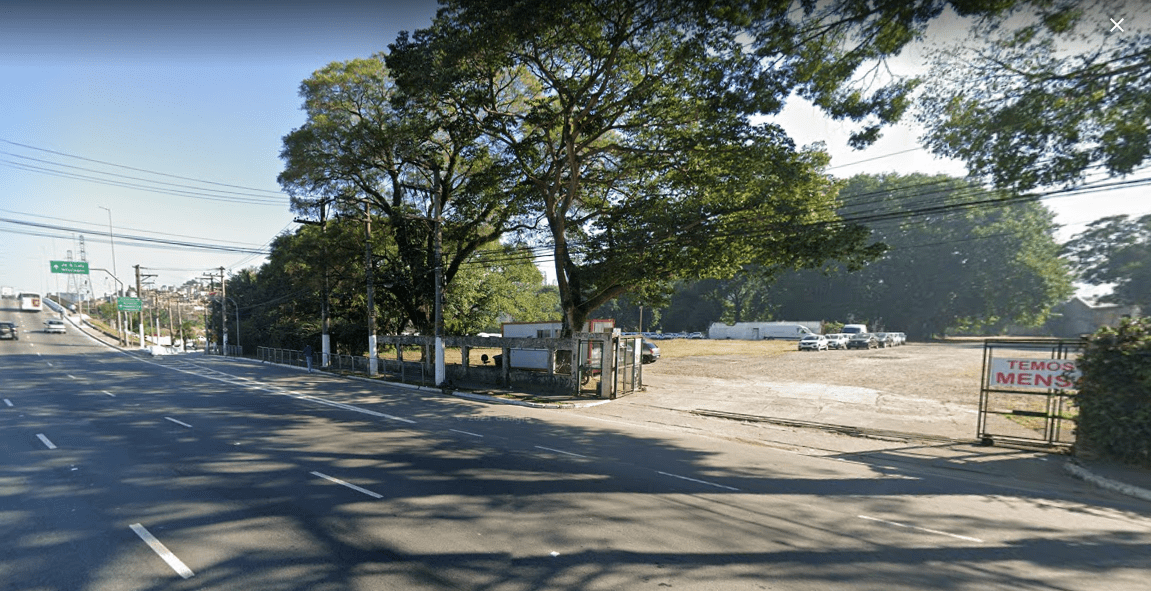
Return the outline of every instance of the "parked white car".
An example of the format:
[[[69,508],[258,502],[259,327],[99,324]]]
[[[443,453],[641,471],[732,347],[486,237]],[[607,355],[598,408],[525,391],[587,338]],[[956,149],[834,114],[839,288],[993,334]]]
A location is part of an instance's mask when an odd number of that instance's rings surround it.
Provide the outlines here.
[[[802,351],[807,350],[819,351],[822,350],[826,351],[828,348],[828,339],[823,335],[810,334],[805,336],[799,341],[798,350]]]
[[[833,334],[825,335],[828,341],[828,349],[838,349],[836,350],[846,349],[850,335],[842,333],[835,333]]]

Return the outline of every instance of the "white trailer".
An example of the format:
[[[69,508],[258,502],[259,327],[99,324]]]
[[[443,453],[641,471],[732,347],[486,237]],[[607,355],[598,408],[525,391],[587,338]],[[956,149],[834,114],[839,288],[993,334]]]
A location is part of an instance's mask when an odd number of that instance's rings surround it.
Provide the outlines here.
[[[716,322],[711,324],[708,330],[708,339],[758,340],[777,339],[798,340],[809,334],[820,334],[821,322],[742,322],[731,325],[720,322]]]

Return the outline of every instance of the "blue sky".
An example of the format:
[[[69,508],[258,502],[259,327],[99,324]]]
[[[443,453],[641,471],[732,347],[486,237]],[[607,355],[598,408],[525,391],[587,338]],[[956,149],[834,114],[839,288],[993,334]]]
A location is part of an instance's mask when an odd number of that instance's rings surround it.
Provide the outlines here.
[[[49,274],[48,261],[65,259],[68,249],[79,257],[74,231],[28,227],[28,221],[82,230],[91,267],[112,269],[107,207],[117,235],[151,236],[178,235],[180,240],[258,250],[293,223],[286,196],[278,192],[280,138],[304,122],[297,90],[301,81],[329,62],[366,56],[385,49],[400,31],[427,26],[436,8],[432,1],[218,2],[41,2],[0,0],[0,221],[0,235],[0,284],[27,290],[54,291],[68,287],[66,276]],[[825,140],[837,175],[889,171],[964,174],[962,164],[935,159],[915,147],[916,129],[904,125],[887,131],[885,138],[864,153],[846,148],[849,127],[825,120],[814,108],[794,100],[779,120],[800,144]],[[133,264],[147,268],[159,285],[180,284],[220,265],[232,270],[260,264],[262,258],[240,252],[218,252],[168,247],[151,249],[118,238],[115,264],[122,281],[131,282]],[[1115,194],[1050,200],[1068,234],[1093,218],[1115,213],[1151,213],[1151,204],[1137,195]],[[893,64],[899,73],[921,72],[921,53],[911,50]],[[103,272],[92,273],[93,288],[100,294],[113,285]],[[942,20],[933,31],[945,35],[954,24]],[[64,175],[98,176],[102,183]],[[147,184],[150,190],[127,186]]]

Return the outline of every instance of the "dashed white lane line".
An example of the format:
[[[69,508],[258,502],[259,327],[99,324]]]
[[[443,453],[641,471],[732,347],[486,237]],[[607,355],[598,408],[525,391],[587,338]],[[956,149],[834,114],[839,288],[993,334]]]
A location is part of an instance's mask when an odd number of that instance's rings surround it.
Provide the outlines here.
[[[414,425],[415,421],[403,418],[362,408],[352,405],[329,400],[322,398],[290,391],[285,391],[287,395],[300,399],[307,400],[334,407],[369,415],[407,423]],[[265,390],[274,391],[264,387]]]
[[[67,376],[68,377],[72,379],[79,379],[75,376],[70,374],[66,374]]]
[[[103,391],[101,392],[111,397],[115,397],[115,395],[107,391]]]
[[[316,471],[310,473],[316,476],[352,489],[374,498],[379,499],[383,497],[382,495],[347,482],[324,474]]]
[[[160,557],[178,574],[186,580],[194,575],[193,571],[177,557],[145,528],[141,524],[137,523],[129,525],[131,529]]]
[[[9,407],[13,407],[14,406],[12,402],[9,399],[5,398],[4,401],[5,405]]]
[[[192,428],[192,426],[191,425],[170,417],[164,417],[164,418],[169,421],[187,428]]]
[[[480,434],[454,429],[448,429],[451,431],[468,435],[476,437],[482,438],[485,436]]]
[[[947,536],[968,541],[983,543],[984,540],[976,538],[915,526],[876,518],[863,515],[858,515],[859,518],[904,528],[916,530],[934,534]]]
[[[44,434],[36,434],[37,438],[39,438],[44,445],[49,449],[55,449],[58,447],[52,443]]]
[[[228,377],[219,377],[170,365],[139,359],[141,361],[190,375],[222,382],[236,386],[251,388],[255,388],[278,395],[286,395],[297,399],[310,401],[346,410],[415,425],[416,421],[366,409],[352,405],[287,390],[273,386],[244,384],[239,383],[248,379],[210,369],[214,373]]]
[[[734,491],[739,491],[740,489],[728,486],[706,481],[660,471],[657,471],[658,474],[689,481],[724,489]]]
[[[536,445],[535,448],[571,456],[582,458],[589,458],[586,456],[565,451]]]

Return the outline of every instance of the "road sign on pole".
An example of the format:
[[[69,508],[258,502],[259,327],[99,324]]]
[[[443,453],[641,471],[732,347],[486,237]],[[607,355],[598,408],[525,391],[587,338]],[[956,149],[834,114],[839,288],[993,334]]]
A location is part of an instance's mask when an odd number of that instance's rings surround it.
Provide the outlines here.
[[[87,261],[50,261],[50,269],[52,273],[77,274],[89,274],[89,266]]]
[[[142,301],[140,298],[130,297],[117,297],[117,308],[119,311],[134,312],[138,312],[142,310]]]

